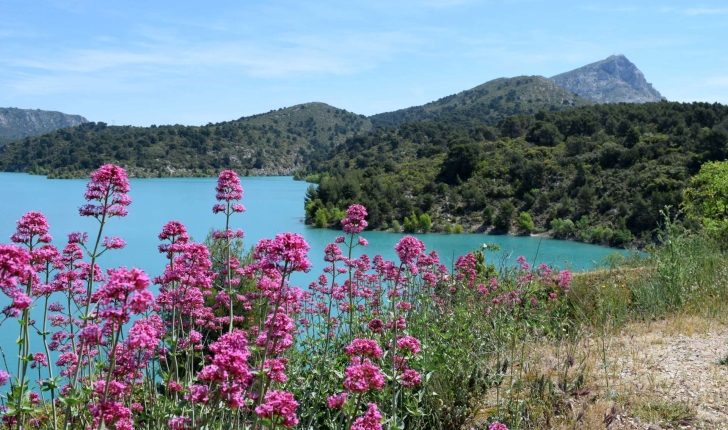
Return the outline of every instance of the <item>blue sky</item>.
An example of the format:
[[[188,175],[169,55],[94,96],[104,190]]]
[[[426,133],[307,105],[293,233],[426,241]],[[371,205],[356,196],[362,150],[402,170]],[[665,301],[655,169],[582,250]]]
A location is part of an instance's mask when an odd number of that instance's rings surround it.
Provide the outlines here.
[[[318,101],[366,115],[422,104],[502,76],[533,75],[551,76],[615,54],[624,54],[641,69],[648,80],[669,100],[728,102],[728,1],[681,1],[435,0],[304,1],[300,0],[168,1],[1,0],[0,5],[0,107],[38,108],[82,115],[90,120],[122,125],[179,124],[197,125],[228,120],[305,102]]]

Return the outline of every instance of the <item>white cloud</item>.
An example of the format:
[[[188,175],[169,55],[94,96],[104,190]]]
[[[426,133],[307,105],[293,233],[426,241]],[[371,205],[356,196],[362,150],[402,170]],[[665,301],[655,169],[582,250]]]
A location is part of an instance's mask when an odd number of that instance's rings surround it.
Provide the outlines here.
[[[717,15],[728,14],[728,8],[690,8],[685,10],[684,8],[683,13],[690,16],[703,15]]]
[[[422,41],[407,32],[388,32],[345,32],[329,37],[310,35],[280,35],[278,39],[261,42],[254,40],[221,41],[190,44],[171,38],[159,37],[155,40],[128,46],[124,49],[109,48],[89,49],[69,49],[51,53],[41,52],[23,57],[0,58],[0,65],[4,64],[10,73],[5,78],[6,86],[18,93],[31,94],[70,92],[85,88],[100,88],[105,92],[112,89],[132,91],[168,80],[170,76],[185,80],[202,75],[212,76],[221,75],[239,80],[246,76],[262,78],[288,77],[304,74],[333,75],[349,75],[373,68],[394,58],[398,54],[412,49]]]

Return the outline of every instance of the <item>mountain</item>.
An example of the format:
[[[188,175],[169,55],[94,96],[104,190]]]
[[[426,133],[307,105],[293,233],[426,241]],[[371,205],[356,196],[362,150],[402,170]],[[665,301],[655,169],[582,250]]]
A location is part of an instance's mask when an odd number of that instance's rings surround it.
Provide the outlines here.
[[[0,171],[17,171],[44,174],[54,177],[83,177],[103,163],[115,163],[126,167],[132,176],[146,177],[179,176],[215,176],[222,169],[235,169],[246,175],[289,175],[317,159],[323,159],[330,149],[343,142],[349,137],[372,130],[370,119],[321,103],[306,103],[236,120],[201,126],[185,126],[177,125],[142,127],[124,126],[109,126],[103,122],[95,123],[91,122],[14,142],[0,148]]]
[[[613,55],[604,60],[589,64],[574,70],[554,76],[550,79],[563,88],[597,103],[617,103],[621,102],[634,103],[659,102],[664,97],[647,82],[642,72],[623,55]]]
[[[478,125],[494,125],[506,117],[515,114],[534,114],[542,110],[557,110],[568,107],[588,105],[594,103],[575,95],[542,76],[522,76],[513,78],[501,78],[489,81],[474,88],[423,105],[370,116],[373,126],[396,127],[404,123],[427,120],[450,122],[461,126]]]
[[[0,146],[4,143],[30,136],[38,135],[63,128],[76,126],[88,122],[84,117],[77,115],[70,115],[54,111],[35,110],[12,108],[0,108]]]

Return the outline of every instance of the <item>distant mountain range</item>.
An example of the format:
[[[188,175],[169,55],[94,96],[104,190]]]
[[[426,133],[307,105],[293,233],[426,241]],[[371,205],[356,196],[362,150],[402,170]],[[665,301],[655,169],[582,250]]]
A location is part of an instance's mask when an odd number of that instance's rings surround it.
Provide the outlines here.
[[[613,55],[604,60],[589,64],[580,68],[549,78],[561,87],[580,96],[598,103],[616,103],[620,102],[635,103],[658,102],[664,98],[651,84],[647,82],[642,72],[623,55]]]
[[[554,111],[600,103],[660,101],[662,97],[646,80],[636,66],[620,54],[549,79],[541,76],[527,76],[494,79],[474,88],[422,105],[366,117],[321,103],[307,103],[262,114],[204,126],[154,126],[150,127],[108,126],[104,123],[88,123],[83,117],[47,111],[0,108],[0,171],[26,171],[54,176],[83,176],[100,164],[110,162],[124,165],[136,176],[175,176],[210,175],[223,168],[234,168],[251,175],[289,175],[327,157],[331,150],[350,137],[368,132],[377,127],[396,127],[409,122],[432,121],[453,126],[493,126],[510,116],[518,114],[533,115],[541,111]],[[17,143],[2,144],[25,138]]]
[[[33,110],[29,109],[7,108],[0,108],[0,145],[4,144],[3,143],[21,139],[25,137],[37,135],[53,131],[61,128],[72,127],[88,122],[84,117],[77,115],[70,115],[55,111]]]
[[[202,126],[153,126],[149,127],[109,126],[103,122],[95,123],[91,122],[14,142],[0,148],[0,171],[22,171],[58,177],[80,177],[104,163],[115,163],[126,167],[131,175],[140,177],[191,176],[211,176],[226,168],[235,169],[246,175],[291,175],[314,160],[321,159],[334,147],[342,143],[349,137],[367,132],[373,128],[369,119],[322,103],[306,103],[240,119]]]

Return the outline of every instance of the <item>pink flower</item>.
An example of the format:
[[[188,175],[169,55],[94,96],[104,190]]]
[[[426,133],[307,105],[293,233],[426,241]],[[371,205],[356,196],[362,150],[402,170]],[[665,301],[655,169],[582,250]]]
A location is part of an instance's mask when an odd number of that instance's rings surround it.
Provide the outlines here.
[[[401,301],[397,303],[396,308],[399,310],[407,311],[411,309],[412,306],[411,303],[403,301]]]
[[[274,359],[266,360],[264,365],[264,369],[266,376],[270,379],[278,382],[285,383],[288,379],[285,373],[285,367],[288,363],[288,359],[284,358],[280,358],[278,359]]]
[[[35,368],[35,366],[47,367],[48,365],[48,361],[46,355],[40,352],[38,353],[33,354],[33,362],[31,365],[31,367]]]
[[[350,356],[367,356],[373,358],[380,358],[382,355],[382,351],[375,340],[367,339],[354,339],[350,345],[345,348],[346,354]]]
[[[569,270],[564,270],[559,272],[559,273],[556,277],[556,281],[559,286],[568,290],[572,277],[572,276]]]
[[[220,337],[218,341],[212,343],[209,348],[214,355],[210,364],[206,365],[197,375],[198,379],[210,383],[216,394],[232,408],[243,406],[245,390],[253,379],[253,375],[249,371],[247,363],[250,353],[247,347],[247,340],[245,332],[237,329]],[[205,403],[209,400],[206,390],[203,394],[202,389],[194,391],[190,387],[190,397],[193,402],[201,402]]]
[[[122,238],[118,237],[104,237],[102,244],[102,245],[108,249],[123,249],[126,245],[126,243]]]
[[[364,219],[367,215],[366,207],[356,204],[352,204],[347,210],[347,217],[342,220],[341,219],[342,229],[345,233],[354,234],[358,234],[366,228],[369,224]]]
[[[507,426],[497,421],[495,421],[489,425],[488,430],[508,430]]]
[[[420,352],[421,348],[420,347],[420,341],[412,336],[402,336],[397,341],[397,346],[399,349],[403,349],[407,350],[414,355]]]
[[[191,419],[187,417],[174,417],[168,421],[168,425],[170,429],[175,430],[185,430],[190,428]]]
[[[425,249],[425,246],[423,242],[411,236],[404,236],[395,246],[395,250],[403,264],[409,264],[414,263],[415,259],[423,253]]]
[[[351,365],[345,370],[346,378],[344,382],[344,386],[347,391],[361,393],[371,390],[381,390],[384,385],[384,378],[377,366],[371,364],[371,362],[368,358],[362,359],[359,357],[353,357],[351,360]]]
[[[182,385],[175,381],[170,381],[168,386],[168,390],[171,392],[181,392],[183,388]]]
[[[117,430],[134,430],[133,423],[132,414],[130,410],[120,402],[110,401],[102,403],[89,403],[89,409],[94,417],[94,424],[92,428],[100,428],[102,421],[108,429],[112,427]]]
[[[377,318],[375,318],[370,321],[367,325],[368,329],[374,333],[383,333],[384,331],[384,324],[382,320]]]
[[[244,232],[240,229],[228,229],[224,230],[215,230],[212,235],[213,239],[231,239],[235,238],[242,239],[244,236]]]
[[[296,415],[296,409],[299,404],[295,401],[294,397],[291,393],[284,391],[275,390],[268,392],[265,396],[265,401],[255,408],[255,413],[264,418],[276,421],[276,423],[281,424],[287,427],[293,427],[298,423],[298,419]],[[280,422],[273,417],[284,419]]]
[[[216,198],[219,201],[224,201],[228,202],[236,200],[241,200],[243,195],[243,189],[241,185],[240,180],[236,172],[232,170],[225,170],[220,173],[218,179],[216,189],[217,193]]]
[[[0,386],[4,385],[7,383],[11,376],[10,374],[2,370],[0,370]]]
[[[168,221],[163,227],[162,232],[157,236],[161,240],[169,240],[173,242],[182,239],[186,243],[189,238],[186,228],[181,222],[175,221]]]
[[[346,403],[348,395],[346,392],[343,392],[338,394],[328,397],[327,402],[328,407],[334,409],[342,409]]]
[[[68,242],[69,244],[80,243],[86,243],[88,240],[88,236],[86,232],[76,232],[72,233],[68,233]]]
[[[13,297],[13,301],[11,307],[18,310],[24,310],[29,308],[33,301],[33,300],[24,293],[19,292]]]
[[[24,244],[27,246],[35,245],[35,243],[40,242],[49,243],[52,239],[50,235],[48,235],[49,227],[46,217],[42,213],[32,211],[23,215],[16,223],[17,224],[16,233],[10,237],[12,242]],[[38,235],[37,242],[33,242],[33,239]]]
[[[382,430],[381,420],[382,416],[378,409],[377,405],[374,403],[368,403],[368,409],[366,413],[362,416],[356,419],[352,425],[350,430]]]
[[[399,377],[401,385],[404,387],[409,388],[420,385],[421,383],[421,375],[416,371],[412,369],[406,369]]]
[[[256,267],[265,271],[276,271],[282,275],[286,275],[293,272],[299,271],[308,272],[312,266],[307,256],[310,247],[301,234],[287,232],[279,234],[273,239],[262,239],[256,244],[254,252],[254,258],[258,261]]]
[[[128,214],[126,207],[131,203],[131,199],[127,195],[130,189],[126,173],[123,168],[109,164],[102,166],[96,171],[91,174],[91,181],[87,184],[87,188],[83,198],[89,201],[96,201],[100,204],[87,204],[78,209],[81,216],[92,216],[97,218],[117,216],[122,217]]]

